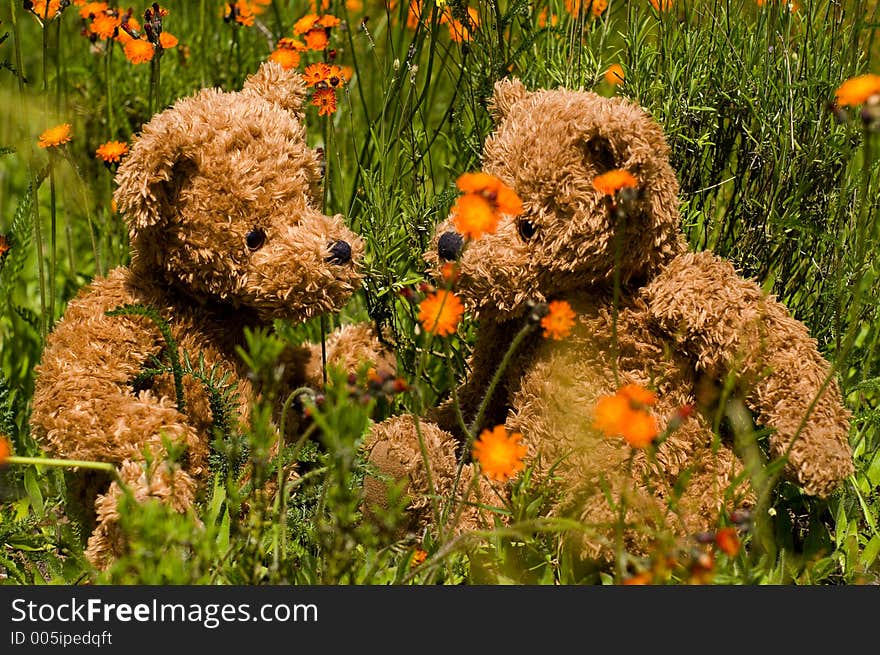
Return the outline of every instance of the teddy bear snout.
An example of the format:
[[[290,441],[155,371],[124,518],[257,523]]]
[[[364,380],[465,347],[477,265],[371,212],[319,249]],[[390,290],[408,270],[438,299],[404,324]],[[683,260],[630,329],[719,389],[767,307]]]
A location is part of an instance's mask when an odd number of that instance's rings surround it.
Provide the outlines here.
[[[438,254],[444,261],[453,261],[457,259],[463,247],[463,237],[454,231],[447,231],[438,238]]]
[[[350,244],[342,239],[329,244],[330,255],[326,259],[327,262],[338,265],[345,265],[352,261],[352,248]]]

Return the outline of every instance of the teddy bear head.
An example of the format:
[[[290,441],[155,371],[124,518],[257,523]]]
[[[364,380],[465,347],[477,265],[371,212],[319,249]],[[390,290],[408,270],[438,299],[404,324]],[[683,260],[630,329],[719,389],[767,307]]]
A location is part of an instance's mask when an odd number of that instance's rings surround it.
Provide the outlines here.
[[[636,104],[620,98],[607,98],[588,91],[552,90],[528,92],[518,80],[498,81],[489,107],[497,126],[484,145],[482,171],[494,175],[515,191],[522,201],[524,211],[518,216],[502,215],[496,231],[467,243],[455,230],[453,216],[439,225],[425,259],[436,270],[448,260],[459,260],[459,274],[456,289],[476,316],[503,318],[523,313],[529,300],[544,301],[576,290],[610,288],[616,277],[622,285],[644,282],[686,247],[679,223],[677,178],[668,161],[669,150],[660,126]],[[619,168],[635,177],[637,185],[612,196],[594,187],[595,177]]]
[[[346,227],[341,216],[326,217],[320,210],[322,163],[319,153],[307,146],[301,108],[307,91],[304,82],[297,73],[269,61],[247,80],[239,93],[207,89],[175,103],[146,124],[117,173],[114,200],[128,221],[134,270],[154,277],[192,298],[252,309],[263,319],[285,318],[302,320],[341,307],[359,284],[363,243]]]

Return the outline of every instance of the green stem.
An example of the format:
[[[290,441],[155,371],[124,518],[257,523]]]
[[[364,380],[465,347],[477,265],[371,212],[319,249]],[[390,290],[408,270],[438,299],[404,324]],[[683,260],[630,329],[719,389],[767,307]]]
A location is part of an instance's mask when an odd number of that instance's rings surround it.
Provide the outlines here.
[[[104,57],[105,88],[106,104],[108,132],[111,138],[115,138],[116,133],[113,108],[111,76],[111,60],[114,47],[114,41],[109,38],[106,42],[106,51]]]
[[[57,270],[57,221],[56,198],[55,169],[55,159],[54,154],[50,154],[49,182],[50,186],[50,249],[49,280],[50,288],[48,318],[48,330],[51,331],[55,317],[55,289]]]
[[[84,460],[74,460],[39,457],[9,456],[3,460],[3,465],[28,465],[49,467],[56,468],[79,468],[106,472],[111,474],[117,482],[122,483],[116,467],[112,464],[104,462],[99,462]]]
[[[467,437],[469,437],[465,447],[469,448],[477,430],[480,428],[486,412],[497,387],[501,380],[514,355],[525,338],[537,327],[537,323],[530,320],[516,334],[494,374],[476,415],[470,426]]]

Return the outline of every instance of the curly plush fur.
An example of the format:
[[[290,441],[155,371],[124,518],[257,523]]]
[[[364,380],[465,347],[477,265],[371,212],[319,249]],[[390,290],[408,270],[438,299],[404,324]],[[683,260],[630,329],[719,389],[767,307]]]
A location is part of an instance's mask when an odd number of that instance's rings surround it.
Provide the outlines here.
[[[32,415],[33,433],[48,452],[61,457],[114,462],[136,498],[159,497],[181,511],[192,505],[198,482],[206,475],[213,417],[202,383],[184,376],[184,409],[178,408],[172,375],[161,375],[135,389],[132,382],[157,357],[166,357],[166,343],[155,322],[146,317],[108,316],[108,311],[131,303],[155,308],[169,326],[180,350],[195,361],[202,355],[207,368],[219,366],[236,386],[244,422],[255,390],[235,349],[244,344],[243,329],[270,325],[276,317],[299,321],[340,308],[361,282],[362,241],[346,227],[341,216],[326,217],[319,211],[321,174],[319,154],[307,146],[300,108],[307,92],[301,77],[269,62],[247,80],[241,92],[202,91],[155,116],[143,130],[117,174],[115,200],[130,224],[132,263],[94,281],[75,298],[47,342],[37,376]],[[101,567],[119,553],[122,541],[117,528],[117,500],[121,490],[115,484],[96,499],[97,524],[88,542],[87,557]],[[344,327],[331,336],[333,361],[352,366],[358,361],[383,359],[378,341],[366,325]],[[321,348],[307,345],[284,353],[283,390],[322,383]],[[163,439],[186,447],[182,467],[170,470],[161,461],[166,449]],[[145,469],[144,453],[147,448],[159,463]]]
[[[685,535],[715,527],[722,511],[749,504],[754,497],[732,442],[717,439],[712,424],[719,411],[735,417],[737,403],[771,432],[768,455],[787,458],[785,472],[810,495],[827,496],[853,468],[848,438],[848,415],[829,367],[803,325],[752,282],[738,276],[731,264],[708,252],[688,253],[678,210],[678,186],[661,127],[633,102],[565,89],[528,92],[517,80],[497,83],[491,106],[498,127],[485,143],[483,169],[515,189],[525,205],[522,216],[503,216],[496,232],[466,245],[459,257],[460,274],[455,290],[480,324],[467,378],[457,394],[466,421],[472,421],[503,355],[526,320],[531,301],[568,300],[578,317],[571,335],[562,341],[543,338],[537,329],[518,350],[489,404],[481,429],[499,424],[522,434],[536,478],[559,482],[551,514],[581,520],[586,536],[579,543],[587,557],[608,557],[623,498],[626,547],[643,551],[659,528]],[[497,491],[467,463],[456,478],[462,434],[450,404],[417,427],[413,416],[396,417],[376,426],[366,448],[377,475],[366,482],[367,507],[385,504],[386,478],[407,481],[414,520],[429,521],[429,504],[419,497],[429,489],[465,501],[464,510],[449,515],[459,531],[493,523],[478,504],[499,505]],[[654,390],[659,400],[652,409],[662,433],[684,405],[698,409],[663,441],[652,456],[632,449],[621,439],[607,439],[592,427],[597,400],[629,382]],[[613,199],[598,192],[591,183],[598,174],[620,167],[638,179],[638,191]],[[440,237],[455,230],[449,219],[439,226],[426,259],[436,272],[450,248],[438,248]],[[736,379],[735,394],[719,409],[720,392],[729,376]],[[420,442],[424,444],[431,475],[426,474]]]

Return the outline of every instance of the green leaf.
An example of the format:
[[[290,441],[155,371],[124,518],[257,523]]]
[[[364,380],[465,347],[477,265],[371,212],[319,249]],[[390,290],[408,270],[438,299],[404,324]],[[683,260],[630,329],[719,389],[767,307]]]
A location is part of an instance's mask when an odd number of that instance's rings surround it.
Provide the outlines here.
[[[45,513],[44,502],[43,496],[36,478],[36,473],[34,467],[29,467],[26,471],[24,477],[24,484],[32,509],[39,518],[43,517]]]

